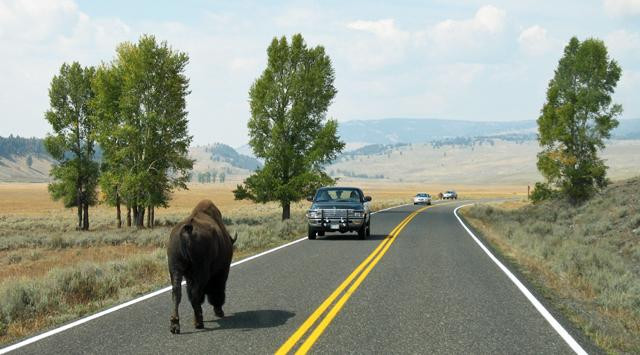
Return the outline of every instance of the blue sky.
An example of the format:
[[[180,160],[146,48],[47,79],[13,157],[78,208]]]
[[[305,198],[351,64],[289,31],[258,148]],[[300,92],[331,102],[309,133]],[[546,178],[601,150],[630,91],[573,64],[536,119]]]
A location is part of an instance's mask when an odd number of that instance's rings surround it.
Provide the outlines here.
[[[338,93],[328,115],[340,121],[392,117],[436,118],[475,120],[513,120],[536,119],[544,101],[545,89],[565,45],[571,36],[601,38],[607,45],[611,55],[624,69],[614,99],[624,106],[623,118],[640,118],[640,0],[556,1],[345,1],[184,1],[178,2],[148,1],[0,0],[0,135],[44,136],[49,128],[42,115],[48,106],[47,92],[50,80],[63,62],[78,61],[85,65],[93,65],[112,60],[117,43],[136,40],[143,33],[153,34],[191,56],[187,74],[191,80],[191,94],[188,98],[190,130],[196,144],[222,142],[236,146],[247,143],[248,88],[265,67],[266,48],[273,37],[301,32],[310,46],[323,45],[334,63]]]

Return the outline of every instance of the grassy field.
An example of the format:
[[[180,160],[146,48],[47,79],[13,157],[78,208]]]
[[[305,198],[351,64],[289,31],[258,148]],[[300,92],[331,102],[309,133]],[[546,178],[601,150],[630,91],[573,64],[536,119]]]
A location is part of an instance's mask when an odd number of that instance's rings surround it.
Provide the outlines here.
[[[496,205],[478,205],[462,210],[465,217],[503,256],[519,266],[520,270],[545,296],[558,309],[598,345],[610,353],[640,353],[640,177],[614,184],[586,204],[576,208],[562,201],[549,202],[538,205],[531,205],[525,202],[512,202]]]
[[[507,185],[516,183],[524,186],[533,184],[542,179],[536,167],[536,154],[541,150],[538,142],[534,140],[520,143],[499,140],[495,140],[494,144],[486,144],[471,146],[450,146],[435,148],[429,143],[418,143],[398,148],[386,154],[368,155],[361,155],[345,160],[339,160],[325,169],[330,172],[347,171],[370,176],[384,175],[385,181],[412,183],[423,181],[442,185],[452,181],[466,185]],[[608,176],[616,180],[636,176],[640,165],[640,140],[613,140],[607,142],[607,147],[602,152],[602,157],[609,167]]]

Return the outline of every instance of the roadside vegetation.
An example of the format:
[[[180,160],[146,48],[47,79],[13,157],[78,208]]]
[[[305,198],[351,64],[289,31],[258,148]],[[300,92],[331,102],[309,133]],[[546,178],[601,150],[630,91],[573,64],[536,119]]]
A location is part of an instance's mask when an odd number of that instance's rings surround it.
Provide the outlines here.
[[[612,103],[612,96],[623,71],[615,60],[610,58],[604,41],[591,38],[581,42],[573,36],[565,48],[554,75],[550,81],[546,95],[546,101],[542,108],[538,122],[538,139],[542,149],[538,156],[537,166],[546,181],[536,183],[531,198],[535,202],[558,197],[567,199],[574,204],[586,201],[607,185],[609,181],[606,174],[608,168],[600,155],[605,146],[605,141],[611,137],[611,131],[619,125],[617,118],[623,112],[622,105]]]
[[[519,267],[521,271],[531,282],[542,290],[546,298],[599,346],[611,353],[640,353],[640,177],[613,184],[582,205],[575,207],[567,200],[558,199],[533,205],[525,202],[518,204],[510,203],[498,205],[478,205],[463,210],[463,215],[500,253]]]

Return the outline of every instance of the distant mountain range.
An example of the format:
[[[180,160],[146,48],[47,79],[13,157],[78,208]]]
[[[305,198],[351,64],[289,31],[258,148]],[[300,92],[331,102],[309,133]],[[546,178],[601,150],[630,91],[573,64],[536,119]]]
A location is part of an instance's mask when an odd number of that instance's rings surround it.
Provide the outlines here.
[[[375,120],[359,120],[340,122],[338,128],[341,139],[346,143],[375,144],[422,143],[451,138],[460,138],[507,135],[529,135],[534,138],[537,131],[537,123],[533,120],[522,121],[490,122],[428,119],[387,118]],[[640,119],[620,120],[620,125],[613,131],[612,138],[617,139],[640,139]]]
[[[255,158],[254,157],[239,153],[233,147],[220,143],[215,143],[211,148],[207,148],[211,155],[211,160],[227,162],[231,165],[238,168],[253,171],[262,167],[262,163]]]
[[[498,141],[520,144],[528,142],[537,147],[535,143],[537,128],[536,121],[486,122],[426,119],[387,118],[389,119],[350,121],[339,123],[339,136],[348,145],[336,162],[377,155],[390,157],[406,149],[412,144],[428,145],[434,149],[445,147],[466,147],[471,149],[486,144],[492,145]],[[6,138],[0,137],[0,181],[48,181],[48,173],[53,161],[44,148],[42,139],[10,136]],[[262,162],[253,156],[251,148],[247,145],[236,148],[220,143],[192,148],[189,155],[195,159],[194,172],[223,171],[230,175],[246,175],[262,166]],[[640,119],[620,120],[620,125],[613,131],[612,140],[640,140]],[[382,176],[384,168],[370,171],[368,176]],[[339,166],[338,168],[346,171],[346,167]]]

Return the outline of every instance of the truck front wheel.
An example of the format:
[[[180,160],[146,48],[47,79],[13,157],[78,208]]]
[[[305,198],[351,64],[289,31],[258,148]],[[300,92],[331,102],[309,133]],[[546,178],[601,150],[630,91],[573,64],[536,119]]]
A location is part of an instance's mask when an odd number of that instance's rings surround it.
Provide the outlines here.
[[[309,225],[308,230],[308,239],[313,240],[317,239],[316,238],[316,233]]]

